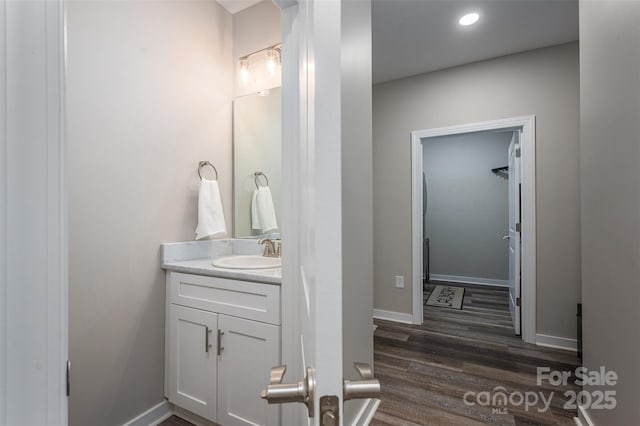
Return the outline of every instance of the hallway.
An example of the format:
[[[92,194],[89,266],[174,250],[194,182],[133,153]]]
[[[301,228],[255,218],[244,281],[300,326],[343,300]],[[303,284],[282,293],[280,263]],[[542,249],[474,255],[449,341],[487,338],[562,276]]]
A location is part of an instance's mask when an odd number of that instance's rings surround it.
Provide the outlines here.
[[[375,375],[382,384],[381,404],[371,424],[377,426],[446,425],[573,425],[576,409],[566,410],[562,407],[568,399],[563,395],[567,390],[577,392],[581,389],[569,382],[567,386],[552,386],[546,381],[537,387],[536,367],[549,367],[551,371],[574,371],[580,362],[575,353],[541,347],[524,343],[518,336],[514,336],[508,308],[508,289],[446,283],[466,289],[462,310],[425,306],[423,326],[416,326],[375,319]],[[500,386],[513,403],[505,405],[483,403],[482,395],[494,397],[500,390]],[[519,401],[520,395],[539,403],[527,408]],[[548,410],[543,409],[543,399],[554,393]],[[425,295],[429,294],[435,284],[429,283]],[[464,404],[465,393],[468,401],[476,405]]]

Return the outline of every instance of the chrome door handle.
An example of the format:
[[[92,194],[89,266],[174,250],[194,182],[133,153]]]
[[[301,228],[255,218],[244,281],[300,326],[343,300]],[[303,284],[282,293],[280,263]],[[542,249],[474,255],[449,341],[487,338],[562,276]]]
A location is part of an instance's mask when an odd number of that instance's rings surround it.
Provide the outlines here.
[[[374,398],[379,398],[381,390],[379,381],[373,377],[373,372],[370,366],[365,363],[354,363],[354,367],[362,380],[353,381],[349,380],[343,380],[343,400],[346,401],[351,399]]]
[[[504,235],[506,236],[502,236],[502,240],[509,240],[510,238],[510,236],[508,235]]]
[[[286,365],[276,366],[270,369],[270,383],[265,390],[261,391],[261,398],[266,399],[269,404],[277,404],[295,402],[303,403],[307,406],[309,413],[309,417],[313,417],[314,413],[314,404],[313,406],[315,387],[315,380],[314,369],[310,367],[307,368],[307,373],[304,379],[298,383],[288,384],[281,384],[286,370]]]

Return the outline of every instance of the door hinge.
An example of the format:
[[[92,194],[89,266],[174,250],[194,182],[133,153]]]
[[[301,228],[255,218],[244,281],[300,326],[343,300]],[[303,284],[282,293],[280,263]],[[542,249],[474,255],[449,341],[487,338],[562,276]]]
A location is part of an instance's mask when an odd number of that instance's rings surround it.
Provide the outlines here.
[[[515,224],[515,231],[517,232],[521,232],[521,223],[519,222]]]
[[[519,307],[521,306],[521,299],[522,298],[518,297],[516,299],[516,306]]]
[[[515,153],[516,158],[520,158],[521,156],[521,150],[520,148],[516,148]]]
[[[328,396],[324,396],[320,398],[320,420],[321,426],[337,426],[340,424],[339,419],[339,400],[337,396],[332,395]]]
[[[70,360],[67,360],[66,365],[66,396],[69,397],[70,395]]]

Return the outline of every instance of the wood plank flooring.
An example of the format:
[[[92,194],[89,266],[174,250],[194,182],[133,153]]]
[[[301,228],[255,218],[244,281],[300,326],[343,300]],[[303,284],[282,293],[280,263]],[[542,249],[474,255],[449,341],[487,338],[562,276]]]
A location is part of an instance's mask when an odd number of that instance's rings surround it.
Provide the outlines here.
[[[379,320],[375,320],[375,374],[382,384],[381,404],[371,424],[376,426],[453,425],[574,425],[575,411],[563,409],[566,398],[563,393],[568,390],[580,391],[572,382],[563,387],[554,387],[545,382],[539,387],[536,382],[536,367],[548,367],[552,370],[573,371],[580,363],[574,352],[543,348],[525,343],[518,336],[514,336],[508,309],[508,291],[502,288],[443,283],[466,288],[462,310],[424,306],[424,322],[421,327]],[[489,404],[467,405],[464,401],[465,393],[474,391],[466,399],[475,403],[477,394],[488,391],[491,396],[501,391],[512,398],[509,404],[495,406],[504,409],[497,413]],[[519,395],[527,396],[527,391],[531,402],[542,393],[551,402],[548,410],[544,411],[544,405],[540,400],[536,406],[527,407],[519,402]],[[431,291],[436,283],[428,283],[426,297]]]
[[[466,288],[462,310],[424,306],[425,321],[421,327],[379,320],[374,320],[378,327],[375,332],[375,374],[382,384],[381,404],[370,425],[377,426],[412,426],[435,425],[439,426],[514,425],[522,426],[539,425],[574,425],[575,411],[562,409],[566,399],[563,394],[566,390],[579,391],[571,382],[565,387],[554,387],[544,383],[540,388],[536,383],[536,367],[549,367],[553,370],[574,371],[580,362],[573,352],[543,348],[525,343],[513,333],[508,308],[508,291],[500,288],[464,285],[455,283],[444,283]],[[491,406],[465,405],[463,398],[466,392],[492,391],[500,385],[508,396],[520,392],[543,392],[546,399],[553,393],[549,411],[539,412],[543,407],[542,403],[528,409],[521,405],[507,405],[505,414],[494,413]],[[159,426],[191,426],[189,422],[174,416]],[[431,282],[427,287],[427,296],[434,286]]]
[[[175,415],[174,415],[158,424],[158,426],[195,426],[194,424]]]

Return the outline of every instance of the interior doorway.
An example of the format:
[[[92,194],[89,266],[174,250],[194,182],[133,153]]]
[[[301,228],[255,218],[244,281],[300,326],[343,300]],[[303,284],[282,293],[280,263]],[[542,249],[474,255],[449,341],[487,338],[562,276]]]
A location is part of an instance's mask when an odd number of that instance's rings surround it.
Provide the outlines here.
[[[527,116],[441,128],[412,131],[412,185],[413,323],[421,324],[424,316],[423,293],[423,279],[504,287],[509,289],[509,308],[515,334],[521,334],[524,341],[535,343],[535,116]],[[433,271],[428,252],[434,253],[441,269]],[[429,194],[429,176],[439,182],[433,194]],[[437,200],[437,207],[431,203],[429,220],[425,218],[425,208],[431,201]],[[481,195],[474,193],[479,187],[486,191]],[[472,170],[481,166],[474,177]],[[503,206],[494,208],[492,203]],[[458,168],[450,167],[458,162]],[[433,157],[428,160],[429,151]]]

